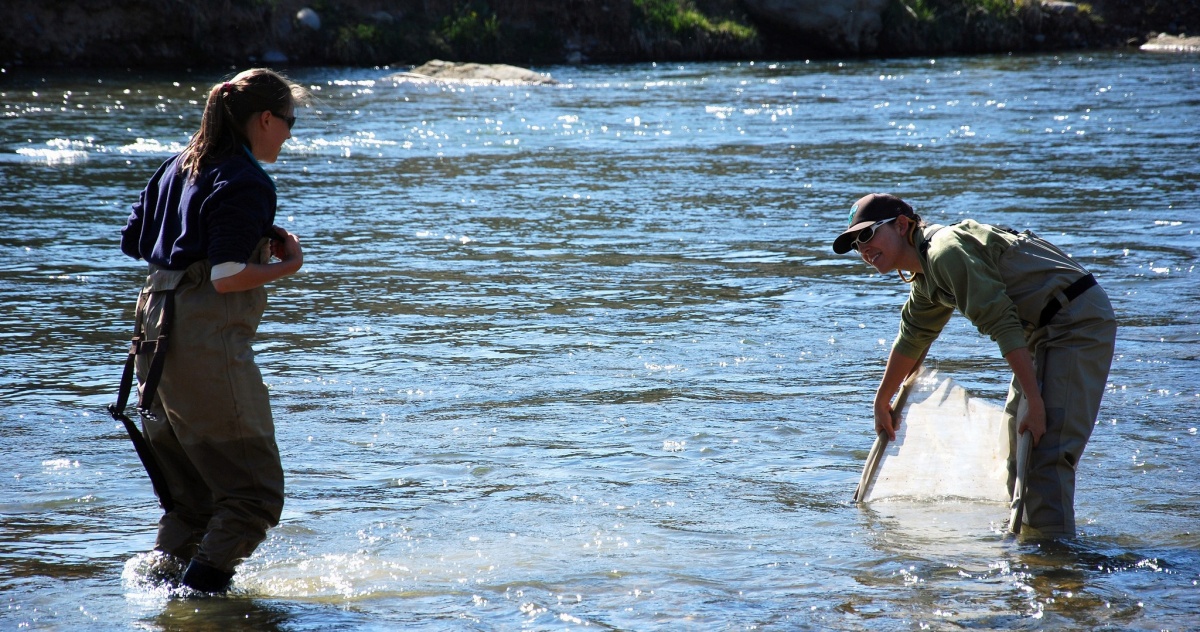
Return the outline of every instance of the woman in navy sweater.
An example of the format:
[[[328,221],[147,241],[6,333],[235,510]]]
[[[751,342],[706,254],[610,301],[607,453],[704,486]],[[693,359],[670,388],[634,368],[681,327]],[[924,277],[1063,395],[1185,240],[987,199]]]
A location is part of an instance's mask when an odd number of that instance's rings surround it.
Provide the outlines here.
[[[171,337],[156,381],[151,376],[151,353],[137,355],[136,368],[145,408],[142,421],[146,439],[162,472],[172,502],[160,521],[155,547],[166,563],[182,570],[182,584],[203,592],[226,592],[238,564],[252,553],[279,519],[283,507],[284,483],[268,396],[251,345],[268,298],[264,286],[298,271],[304,261],[298,237],[275,225],[276,187],[260,163],[274,163],[295,121],[295,104],[306,96],[303,89],[268,69],[250,69],[210,89],[199,130],[182,152],[166,161],[150,179],[122,232],[122,252],[149,263],[149,272],[138,299],[136,317],[144,340],[155,340],[167,329]]]

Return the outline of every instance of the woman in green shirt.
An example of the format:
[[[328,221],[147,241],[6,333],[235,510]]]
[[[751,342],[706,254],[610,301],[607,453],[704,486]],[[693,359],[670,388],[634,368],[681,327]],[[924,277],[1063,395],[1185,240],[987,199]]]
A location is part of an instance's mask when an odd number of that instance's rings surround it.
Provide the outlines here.
[[[942,330],[956,308],[995,342],[1014,373],[1005,410],[1010,422],[1009,486],[1014,485],[1016,437],[1028,430],[1033,440],[1025,497],[1024,523],[1047,537],[1075,535],[1074,502],[1075,471],[1097,417],[1113,354],[1116,325],[1110,302],[1091,274],[1059,249],[1035,235],[967,220],[948,226],[926,225],[905,201],[887,194],[870,194],[852,206],[848,227],[834,242],[834,251],[842,255],[852,249],[882,274],[896,271],[912,288],[901,313],[901,324],[874,401],[875,429],[894,439],[899,420],[891,411],[891,398]],[[1018,419],[1018,407],[1026,406]]]

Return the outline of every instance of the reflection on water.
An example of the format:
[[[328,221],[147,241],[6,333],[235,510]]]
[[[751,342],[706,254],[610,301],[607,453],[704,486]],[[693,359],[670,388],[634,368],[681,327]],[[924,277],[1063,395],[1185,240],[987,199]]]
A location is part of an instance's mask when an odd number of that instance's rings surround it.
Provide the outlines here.
[[[551,68],[559,87],[448,87],[383,82],[384,70],[312,69],[292,73],[317,93],[271,172],[280,185],[279,223],[301,236],[307,254],[303,272],[275,288],[256,350],[272,396],[288,483],[284,521],[238,575],[232,597],[184,600],[121,577],[128,561],[152,545],[157,506],[124,432],[103,411],[113,396],[141,269],[117,249],[117,233],[146,178],[196,128],[201,93],[217,75],[43,75],[11,70],[2,86],[5,122],[0,131],[0,352],[0,398],[7,404],[0,444],[0,626],[40,629],[482,629],[606,627],[624,629],[1192,628],[1200,624],[1195,451],[1200,403],[1196,211],[1197,149],[1186,131],[1197,124],[1197,71],[1191,57],[1104,55]],[[898,192],[935,223],[970,217],[1034,230],[1060,244],[1096,273],[1114,301],[1121,327],[1110,386],[1079,480],[1080,540],[1052,547],[1005,537],[1003,506],[849,502],[870,442],[869,406],[907,287],[829,249],[851,201],[871,190]],[[1009,380],[993,345],[957,317],[930,355],[941,370],[983,397],[1002,399]]]

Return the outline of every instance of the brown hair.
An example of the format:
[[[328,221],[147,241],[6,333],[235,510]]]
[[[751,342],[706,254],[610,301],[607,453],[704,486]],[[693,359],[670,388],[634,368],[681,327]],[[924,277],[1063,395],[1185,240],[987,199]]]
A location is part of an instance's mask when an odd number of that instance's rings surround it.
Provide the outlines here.
[[[911,220],[907,235],[907,240],[910,245],[915,245],[915,234],[918,228],[923,228],[929,225],[917,214],[913,213],[906,216]]]
[[[187,173],[193,180],[203,167],[241,151],[241,147],[248,143],[245,131],[246,124],[254,114],[266,111],[282,116],[295,107],[296,102],[305,100],[307,93],[301,86],[292,83],[277,72],[264,68],[253,68],[240,73],[228,81],[214,85],[209,92],[199,129],[182,152],[178,164],[181,173]]]

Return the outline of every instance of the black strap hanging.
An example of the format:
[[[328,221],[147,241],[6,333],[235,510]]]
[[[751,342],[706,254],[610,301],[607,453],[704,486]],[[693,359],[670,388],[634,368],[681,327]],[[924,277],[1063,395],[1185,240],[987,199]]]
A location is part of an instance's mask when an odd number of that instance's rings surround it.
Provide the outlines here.
[[[1045,327],[1061,309],[1065,307],[1097,283],[1093,275],[1089,273],[1075,281],[1065,288],[1062,293],[1066,301],[1062,301],[1056,297],[1051,297],[1040,315],[1038,327]]]
[[[166,290],[163,317],[158,338],[153,341],[145,341],[141,323],[143,305],[140,300],[135,318],[135,329],[119,386],[117,402],[109,405],[108,409],[113,418],[123,424],[150,479],[155,493],[163,510],[170,513],[174,504],[164,476],[148,443],[137,426],[124,412],[133,384],[137,355],[144,353],[153,353],[150,367],[136,409],[140,415],[154,419],[154,415],[150,410],[162,372],[174,313],[174,290]]]

